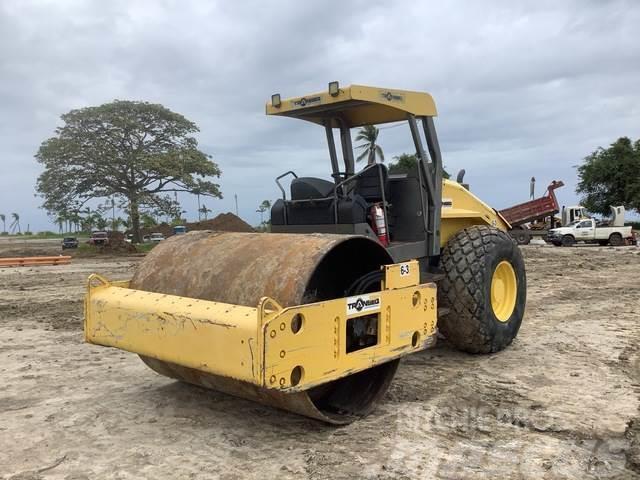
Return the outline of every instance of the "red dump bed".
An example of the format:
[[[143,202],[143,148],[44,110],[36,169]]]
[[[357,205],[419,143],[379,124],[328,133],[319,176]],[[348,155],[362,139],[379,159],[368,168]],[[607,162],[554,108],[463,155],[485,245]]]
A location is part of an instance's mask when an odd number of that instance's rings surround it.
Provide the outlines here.
[[[554,190],[563,186],[565,184],[561,181],[553,181],[548,187],[546,193],[542,197],[510,207],[499,212],[512,226],[517,226],[525,224],[537,219],[541,219],[545,217],[557,214],[559,211],[559,206],[555,195]]]

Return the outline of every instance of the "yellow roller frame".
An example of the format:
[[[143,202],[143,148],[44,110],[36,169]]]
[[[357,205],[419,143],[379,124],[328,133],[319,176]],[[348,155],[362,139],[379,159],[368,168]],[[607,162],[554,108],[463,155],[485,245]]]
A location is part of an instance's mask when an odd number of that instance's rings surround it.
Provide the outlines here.
[[[98,275],[91,275],[85,302],[85,340],[90,343],[113,347],[206,372],[247,382],[266,388],[291,392],[305,390],[431,346],[435,342],[437,312],[436,287],[433,283],[419,284],[418,261],[384,266],[383,290],[374,293],[285,308],[272,299],[264,297],[257,307],[235,305],[130,289],[126,282],[111,282]],[[378,344],[347,353],[346,341],[347,321],[368,314],[377,320]]]

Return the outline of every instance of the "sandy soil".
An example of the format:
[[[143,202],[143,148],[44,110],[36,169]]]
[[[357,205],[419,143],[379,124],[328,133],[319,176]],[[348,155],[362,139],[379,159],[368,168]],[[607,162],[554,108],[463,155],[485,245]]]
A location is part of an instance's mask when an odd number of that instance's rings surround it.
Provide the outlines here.
[[[0,237],[0,257],[44,256],[50,256],[63,254],[61,247],[62,239],[28,239],[28,237]],[[73,250],[68,249],[64,251],[65,256],[74,251]]]
[[[135,355],[81,343],[82,297],[86,276],[96,270],[116,279],[130,277],[138,259],[112,257],[75,259],[70,266],[10,269],[0,269],[0,479],[124,479],[367,478],[371,479],[434,478],[514,478],[533,479],[640,478],[640,248],[561,248],[525,247],[530,294],[525,321],[517,341],[505,351],[491,356],[469,356],[443,346],[405,358],[385,401],[367,418],[343,428],[330,427],[308,419],[163,378],[145,367]]]

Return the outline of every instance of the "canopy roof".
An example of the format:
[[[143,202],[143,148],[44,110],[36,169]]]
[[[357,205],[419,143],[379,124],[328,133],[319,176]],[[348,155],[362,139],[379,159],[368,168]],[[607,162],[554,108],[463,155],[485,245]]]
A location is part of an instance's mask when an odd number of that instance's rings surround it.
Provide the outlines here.
[[[437,111],[433,98],[427,93],[357,85],[353,85],[339,89],[337,95],[333,96],[327,91],[294,98],[282,99],[279,106],[274,106],[271,101],[266,104],[266,115],[279,115],[302,119],[323,125],[328,118],[333,118],[332,127],[338,127],[335,117],[343,118],[348,127],[357,127],[367,125],[381,124],[406,120],[409,113],[418,116],[437,116]]]

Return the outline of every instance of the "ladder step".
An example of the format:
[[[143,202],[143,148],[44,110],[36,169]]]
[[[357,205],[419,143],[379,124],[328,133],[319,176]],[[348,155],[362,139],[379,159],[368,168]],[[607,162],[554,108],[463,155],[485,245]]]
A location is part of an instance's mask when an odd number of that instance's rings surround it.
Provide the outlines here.
[[[438,307],[437,311],[438,317],[445,315],[446,315],[451,312],[449,308],[442,307]]]

